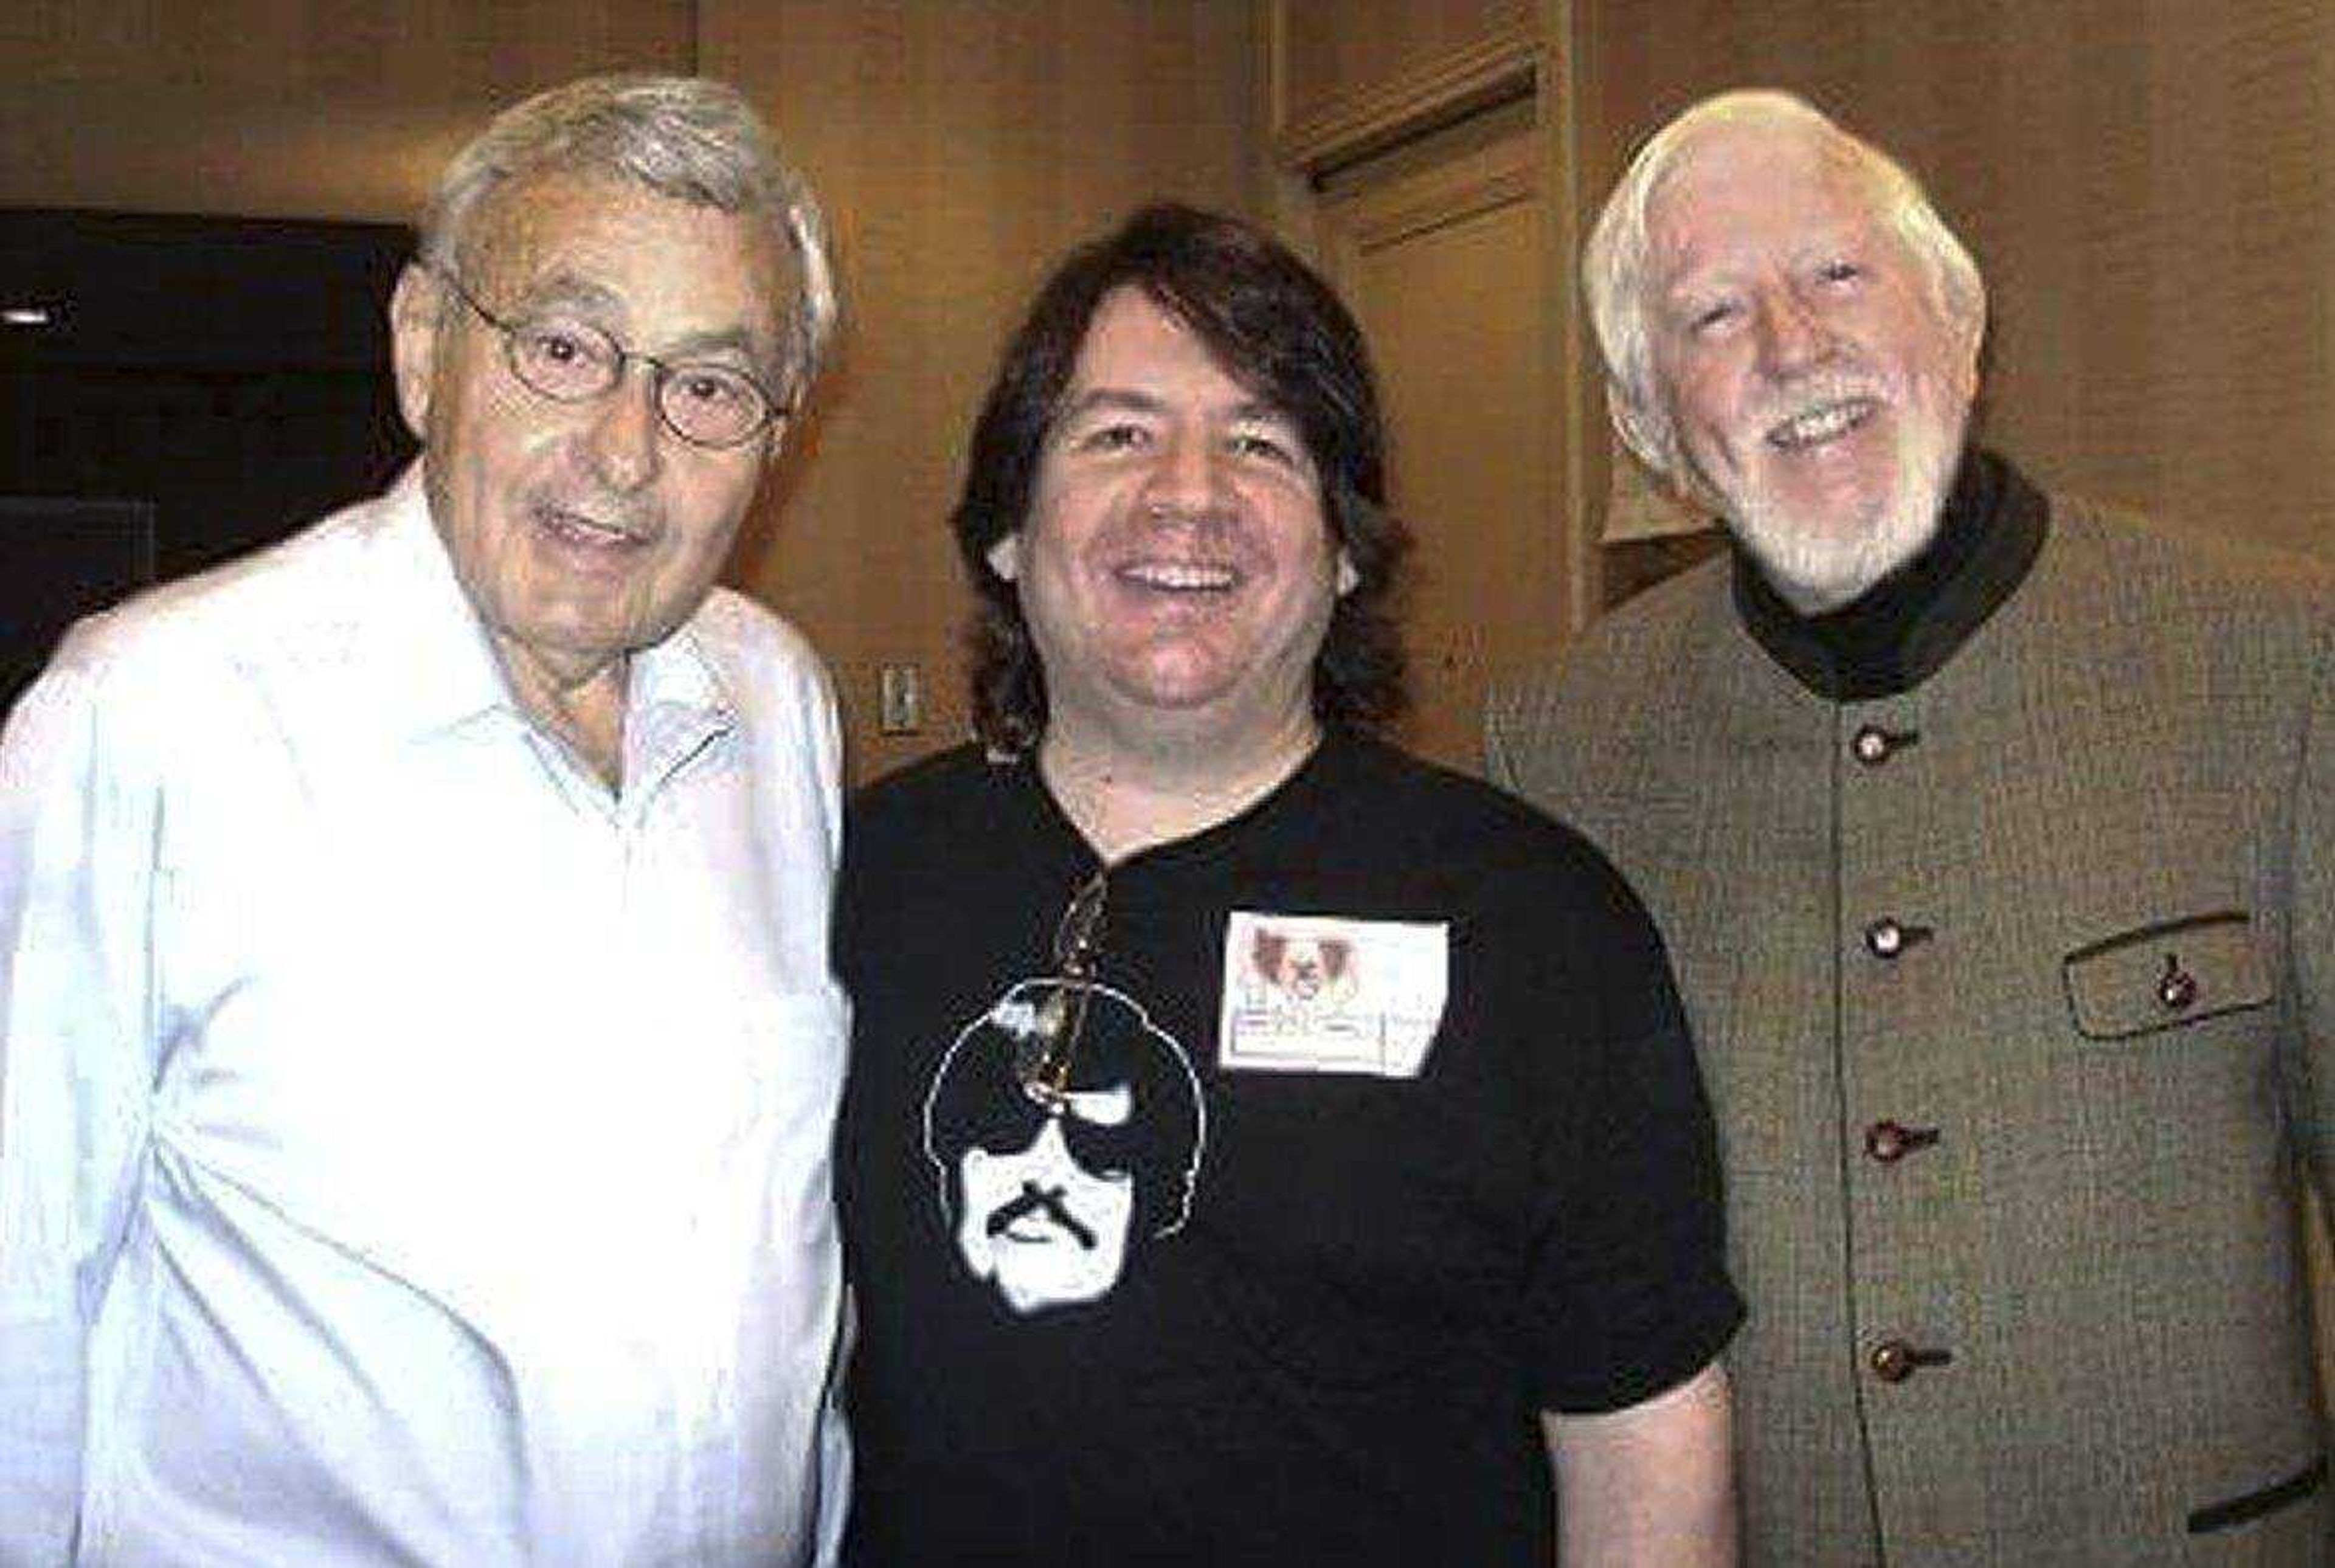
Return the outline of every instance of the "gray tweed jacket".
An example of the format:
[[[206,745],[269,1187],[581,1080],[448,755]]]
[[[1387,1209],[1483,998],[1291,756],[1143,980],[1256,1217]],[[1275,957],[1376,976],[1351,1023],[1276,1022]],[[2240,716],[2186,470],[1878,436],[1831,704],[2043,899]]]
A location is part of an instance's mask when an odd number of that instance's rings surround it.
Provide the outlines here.
[[[1910,687],[1861,698],[1812,690],[1749,633],[1724,557],[1659,589],[1586,634],[1555,672],[1496,699],[1487,736],[1493,778],[1588,832],[1632,878],[1664,930],[1698,1037],[1728,1168],[1731,1269],[1752,1310],[1732,1351],[1749,1561],[1782,1563],[2317,1563],[2330,1560],[2330,1511],[2297,1222],[2301,1179],[2335,1161],[2335,595],[2316,574],[2056,500],[2034,566]]]

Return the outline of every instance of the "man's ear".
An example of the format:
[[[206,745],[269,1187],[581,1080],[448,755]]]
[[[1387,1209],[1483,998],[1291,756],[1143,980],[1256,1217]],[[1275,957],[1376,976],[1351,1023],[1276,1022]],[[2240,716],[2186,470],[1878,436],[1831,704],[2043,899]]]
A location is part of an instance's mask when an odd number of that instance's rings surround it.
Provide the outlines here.
[[[426,440],[426,424],[432,392],[439,329],[445,304],[443,286],[416,263],[403,268],[392,295],[389,310],[394,377],[400,410],[406,426],[417,440]]]
[[[807,373],[790,370],[776,390],[768,394],[776,398],[776,412],[762,436],[763,447],[762,459],[765,469],[775,469],[790,444],[799,421],[803,417],[811,384]]]
[[[1618,381],[1609,378],[1605,384],[1607,407],[1611,424],[1627,450],[1659,477],[1672,479],[1671,458],[1662,435],[1660,417],[1634,402]]]
[[[794,415],[790,413],[780,413],[774,417],[761,437],[764,446],[761,461],[765,469],[775,469],[788,446],[788,438]]]
[[[1348,551],[1342,547],[1337,553],[1335,584],[1337,596],[1342,598],[1352,593],[1360,585],[1360,576]]]
[[[1962,376],[1959,391],[1965,406],[1975,400],[1980,381],[1985,327],[1984,309],[1982,304],[1975,312],[1975,319],[1962,324],[1960,334],[1963,346],[1960,365]]]
[[[1009,582],[1016,580],[1019,566],[1021,533],[1016,530],[1003,535],[991,546],[985,555],[986,561],[1000,578]]]
[[[1610,379],[1606,384],[1609,418],[1614,431],[1628,451],[1642,464],[1664,490],[1691,508],[1723,513],[1723,498],[1708,492],[1676,442],[1676,431],[1666,411],[1652,410],[1629,401],[1619,383]]]

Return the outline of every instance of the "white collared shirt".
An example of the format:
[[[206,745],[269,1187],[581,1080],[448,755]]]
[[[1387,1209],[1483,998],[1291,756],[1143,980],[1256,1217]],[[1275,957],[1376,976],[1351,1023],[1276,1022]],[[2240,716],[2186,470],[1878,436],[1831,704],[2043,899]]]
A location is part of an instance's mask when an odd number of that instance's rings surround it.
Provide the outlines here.
[[[797,1563],[828,1555],[848,1466],[831,1397],[841,1297],[828,1162],[846,1018],[826,962],[829,887],[838,836],[838,733],[827,680],[799,637],[766,612],[720,591],[675,634],[632,660],[621,791],[612,792],[518,712],[430,521],[416,469],[390,492],[247,562],[148,595],[79,628],[11,717],[0,751],[0,1563],[179,1564]]]

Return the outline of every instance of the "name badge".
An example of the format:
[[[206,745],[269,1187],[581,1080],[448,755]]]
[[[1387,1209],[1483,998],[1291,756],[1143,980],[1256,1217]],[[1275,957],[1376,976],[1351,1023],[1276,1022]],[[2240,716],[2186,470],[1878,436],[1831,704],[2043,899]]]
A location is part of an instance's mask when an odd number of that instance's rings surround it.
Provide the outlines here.
[[[1360,1074],[1395,1079],[1415,1079],[1423,1069],[1448,994],[1448,927],[1445,924],[1374,921],[1234,911],[1227,924],[1218,1036],[1220,1066],[1227,1070]]]

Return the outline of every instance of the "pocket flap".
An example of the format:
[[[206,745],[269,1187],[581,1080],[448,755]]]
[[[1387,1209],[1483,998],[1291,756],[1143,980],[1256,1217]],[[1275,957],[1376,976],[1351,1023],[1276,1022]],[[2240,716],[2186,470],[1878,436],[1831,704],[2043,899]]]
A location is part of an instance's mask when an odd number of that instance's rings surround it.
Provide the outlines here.
[[[2225,911],[2147,925],[2077,949],[2063,959],[2063,974],[2075,1027],[2085,1037],[2097,1040],[2127,1039],[2267,1002],[2273,996],[2271,977],[2247,912]]]

